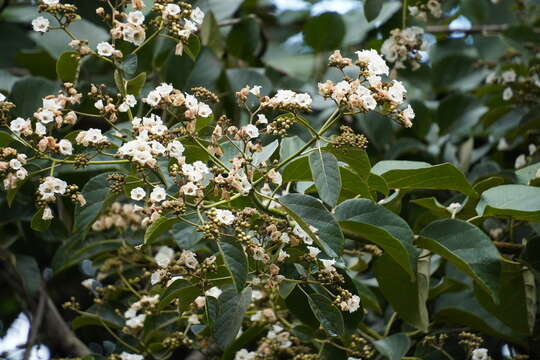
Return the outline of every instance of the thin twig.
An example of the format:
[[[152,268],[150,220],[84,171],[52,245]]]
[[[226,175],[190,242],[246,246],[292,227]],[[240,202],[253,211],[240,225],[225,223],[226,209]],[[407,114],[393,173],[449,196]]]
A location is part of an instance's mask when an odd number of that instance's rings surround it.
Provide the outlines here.
[[[24,355],[23,360],[28,360],[30,357],[32,349],[36,342],[39,329],[41,325],[43,318],[45,308],[46,300],[46,295],[43,284],[39,292],[39,300],[37,308],[35,314],[31,320],[31,329],[30,334],[27,341]]]

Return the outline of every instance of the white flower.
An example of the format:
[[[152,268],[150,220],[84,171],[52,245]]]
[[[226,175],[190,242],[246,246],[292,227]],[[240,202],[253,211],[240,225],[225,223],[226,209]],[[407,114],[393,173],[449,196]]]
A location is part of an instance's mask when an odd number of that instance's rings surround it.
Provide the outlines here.
[[[258,97],[259,95],[260,97],[261,91],[261,86],[257,85],[258,86],[253,86],[250,90],[249,92],[254,95]]]
[[[130,196],[132,200],[138,201],[142,200],[146,195],[146,193],[144,189],[140,187],[135,187],[137,188],[132,189],[130,193]]]
[[[134,95],[128,94],[126,97],[124,102],[131,107],[134,107],[137,103],[137,101]]]
[[[307,246],[307,248],[309,251],[309,256],[316,258],[319,253],[322,251],[316,247],[311,246]]]
[[[121,360],[144,360],[144,357],[141,355],[128,353],[126,352],[122,352],[120,355]]]
[[[164,188],[159,186],[155,186],[150,195],[150,197],[151,201],[156,202],[160,202],[166,199],[167,194]]]
[[[406,93],[406,89],[400,81],[394,80],[393,81],[392,86],[388,89],[387,94],[390,100],[400,103],[402,102],[404,97],[404,93]]]
[[[181,276],[174,276],[170,278],[166,284],[166,287],[168,287],[173,284],[176,280],[183,279],[185,278]]]
[[[331,270],[335,269],[333,265],[335,265],[335,260],[331,259],[320,259],[320,260],[322,263],[325,270]]]
[[[32,20],[32,22],[33,30],[37,32],[42,32],[44,33],[48,31],[50,24],[49,20],[41,16],[38,17]]]
[[[287,258],[291,256],[286,252],[283,250],[281,248],[278,254],[278,258],[277,260],[281,262],[282,261],[283,261]],[[262,259],[256,259],[259,260],[264,261],[264,257],[260,258]],[[254,257],[255,259],[255,256]]]
[[[100,56],[109,57],[113,55],[115,51],[115,49],[110,43],[106,42],[100,42],[97,46],[97,51]]]
[[[447,207],[447,211],[448,211],[453,215],[451,216],[455,216],[455,215],[462,207],[461,203],[457,202],[453,202]]]
[[[154,89],[161,95],[159,96],[164,97],[170,95],[171,93],[174,89],[172,85],[170,84],[163,83]]]
[[[257,353],[255,352],[249,352],[249,351],[245,349],[242,349],[236,352],[234,360],[255,360],[257,355]]]
[[[166,15],[174,16],[178,15],[181,11],[181,8],[176,4],[168,3],[164,11]]]
[[[368,71],[372,75],[382,75],[380,74],[389,75],[389,69],[384,59],[378,54],[376,50],[370,49],[372,50],[367,50],[357,51],[356,53],[358,57],[358,61],[366,66]]]
[[[506,101],[510,100],[513,96],[513,92],[511,88],[509,87],[508,87],[504,89],[502,96],[503,100]]]
[[[34,115],[41,123],[46,124],[54,121],[54,117],[55,117],[54,113],[50,110],[46,109],[44,109],[40,111],[34,114]]]
[[[47,130],[45,126],[41,123],[40,122],[36,122],[35,127],[35,133],[40,136],[42,136],[46,134]]]
[[[413,125],[412,124],[411,120],[415,118],[415,114],[414,111],[410,105],[408,105],[406,109],[403,110],[401,114],[403,118],[403,123],[405,127],[410,127]]]
[[[20,168],[20,169],[16,171],[15,175],[19,180],[23,180],[27,177],[28,173],[28,171],[24,168]]]
[[[268,124],[268,120],[266,116],[263,114],[258,114],[258,117],[257,124],[263,125]]]
[[[85,146],[89,146],[90,144],[95,145],[108,142],[107,137],[102,134],[100,129],[89,128],[89,129],[78,133],[75,140],[77,144]]]
[[[132,328],[136,328],[143,327],[146,316],[145,314],[140,314],[126,321],[126,326]]]
[[[157,253],[154,257],[154,259],[158,265],[159,266],[163,268],[167,267],[170,263],[174,257],[174,253],[175,254],[173,249],[167,246],[161,246]]]
[[[4,96],[1,92],[0,95],[0,102],[4,102],[6,99],[5,94]]]
[[[257,138],[259,135],[259,131],[257,127],[254,125],[250,124],[244,127],[243,128],[244,132],[250,139]]]
[[[220,287],[214,286],[205,292],[205,296],[213,297],[216,298],[220,298],[218,297],[222,294],[222,290],[218,288]]]
[[[59,150],[62,155],[72,155],[72,152],[73,148],[72,144],[69,140],[65,139],[61,139],[58,144]]]
[[[197,31],[197,26],[194,22],[187,19],[184,19],[184,31],[186,35],[190,35],[188,34]]]
[[[51,201],[55,199],[55,195],[58,194],[63,195],[67,188],[67,183],[60,179],[48,175],[38,188],[38,192],[40,193],[42,200],[47,201]]]
[[[104,105],[102,100],[99,100],[95,102],[94,105],[95,108],[101,111],[102,109],[103,111]]]
[[[188,182],[180,188],[180,192],[188,196],[196,196],[199,189],[197,185],[192,182]]]
[[[200,321],[197,315],[196,314],[192,314],[187,320],[188,323],[192,325],[195,325],[200,324]]]
[[[472,360],[487,360],[488,358],[488,350],[485,348],[478,348],[472,351]]]
[[[179,259],[181,263],[185,265],[187,267],[192,269],[196,269],[198,265],[199,264],[195,253],[189,250],[183,250],[181,254]]]
[[[507,71],[506,71],[501,74],[501,77],[503,81],[503,83],[510,83],[515,81],[516,79],[516,74],[514,70],[512,69]]]
[[[204,13],[199,7],[196,7],[193,11],[192,9],[191,18],[195,23],[196,23],[200,25],[203,22],[205,14]]]
[[[142,100],[151,106],[156,106],[160,103],[161,99],[161,94],[156,90],[152,90],[154,91],[149,92],[148,96],[144,99]]]
[[[526,165],[527,163],[526,157],[525,154],[520,154],[515,160],[514,168],[518,169]]]
[[[230,225],[234,222],[235,218],[234,214],[229,210],[220,209],[216,209],[215,212],[216,217],[216,221],[217,221],[225,225]]]
[[[59,0],[43,0],[43,3],[46,5],[55,5],[59,3]]]
[[[127,112],[129,109],[129,105],[124,102],[125,103],[121,103],[118,107],[118,110],[121,112]]]
[[[262,291],[254,289],[253,291],[252,289],[252,300],[256,300],[255,301],[263,299],[265,297],[265,293]]]
[[[15,133],[19,133],[31,126],[31,124],[30,120],[26,120],[22,118],[18,117],[10,122],[10,130],[14,132]]]
[[[138,26],[143,24],[145,19],[145,17],[141,11],[132,11],[134,12],[130,12],[127,17],[127,21],[132,24]]]
[[[152,285],[154,285],[160,282],[162,278],[162,270],[157,270],[152,273],[150,278],[151,284]]]
[[[302,93],[300,94],[296,94],[295,97],[295,103],[300,106],[303,107],[308,107],[311,105],[312,101],[312,99],[310,95],[306,93]]]
[[[360,306],[360,300],[359,296],[355,295],[354,295],[349,299],[347,301],[347,310],[351,313],[352,313],[358,310]]]
[[[54,217],[52,211],[49,207],[46,207],[43,212],[42,216],[42,220],[49,221],[47,220],[52,220]]]
[[[17,159],[14,158],[9,161],[9,165],[11,169],[15,170],[19,170],[22,166],[21,162]]]
[[[197,112],[198,116],[205,118],[209,117],[212,113],[212,109],[206,104],[205,103],[201,103],[198,105]]]

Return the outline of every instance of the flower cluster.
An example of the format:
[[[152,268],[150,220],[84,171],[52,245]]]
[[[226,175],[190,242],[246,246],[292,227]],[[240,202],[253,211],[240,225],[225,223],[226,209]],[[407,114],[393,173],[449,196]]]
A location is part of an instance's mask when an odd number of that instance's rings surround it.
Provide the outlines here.
[[[339,107],[346,107],[351,113],[374,111],[378,106],[401,123],[404,127],[411,127],[415,115],[413,109],[409,105],[404,108],[401,107],[404,101],[406,89],[399,80],[383,81],[381,75],[389,75],[389,69],[383,58],[374,50],[364,50],[356,52],[358,59],[356,63],[360,70],[360,74],[358,78],[354,80],[347,78],[336,84],[329,80],[323,83],[319,83],[319,92],[323,97],[332,99]],[[342,57],[338,50],[332,56],[332,63],[339,63],[343,62],[352,63],[351,59]]]
[[[97,231],[103,231],[108,230],[114,227],[115,228],[123,230],[131,229],[133,231],[138,230],[141,226],[142,217],[141,212],[142,208],[140,206],[133,204],[114,202],[109,208],[105,214],[99,216],[97,220],[92,225],[92,230]]]
[[[0,175],[3,179],[3,184],[6,191],[16,188],[19,181],[24,180],[28,175],[28,171],[24,167],[27,161],[27,156],[22,153],[18,153],[17,150],[9,147],[0,148]]]
[[[428,51],[428,45],[426,41],[421,38],[424,32],[422,28],[415,26],[403,29],[395,29],[391,31],[391,36],[383,42],[381,49],[381,53],[388,62],[395,63],[396,68],[405,68],[405,63],[409,62],[414,70],[419,69],[422,56],[420,51]]]
[[[419,0],[411,2],[412,4],[408,6],[408,8],[410,15],[421,21],[427,22],[428,18],[428,15],[430,15],[434,18],[439,18],[443,15],[441,0]]]

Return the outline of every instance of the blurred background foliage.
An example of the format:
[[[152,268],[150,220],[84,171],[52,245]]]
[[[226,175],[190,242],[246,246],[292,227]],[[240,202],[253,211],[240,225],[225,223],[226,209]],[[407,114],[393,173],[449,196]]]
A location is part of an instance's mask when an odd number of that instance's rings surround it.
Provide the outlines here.
[[[335,107],[317,95],[317,81],[340,79],[336,69],[327,69],[326,62],[331,51],[340,48],[346,56],[357,50],[373,48],[378,50],[393,29],[416,25],[425,28],[424,40],[430,45],[416,71],[408,67],[396,70],[408,90],[407,96],[417,115],[412,128],[405,130],[383,116],[373,113],[345,118],[352,128],[365,134],[369,140],[368,152],[373,162],[384,159],[415,160],[436,164],[449,161],[459,167],[474,185],[488,178],[498,183],[527,183],[540,166],[534,146],[540,137],[540,90],[538,78],[540,71],[540,26],[539,1],[513,0],[442,0],[443,16],[421,22],[404,12],[401,1],[362,0],[200,0],[195,3],[207,13],[197,42],[190,46],[192,55],[174,56],[175,42],[161,38],[141,51],[135,64],[138,72],[147,72],[147,81],[142,91],[143,96],[161,82],[169,82],[181,90],[204,85],[222,98],[216,113],[227,113],[241,123],[243,117],[234,107],[234,93],[247,84],[262,84],[264,95],[285,88],[308,92],[314,96],[313,113],[305,116],[318,127]],[[17,104],[16,115],[29,116],[38,107],[42,97],[59,89],[56,61],[67,49],[67,37],[59,32],[41,34],[31,31],[30,21],[37,16],[36,4],[28,1],[0,0],[0,90]],[[67,235],[56,227],[39,234],[30,230],[28,224],[34,212],[32,206],[15,206],[8,209],[5,198],[0,198],[0,249],[10,248],[24,268],[24,285],[37,292],[32,279],[41,275],[51,279],[48,286],[51,297],[59,304],[73,296],[91,301],[79,282],[95,271],[89,262],[81,261],[52,277],[53,259],[58,259],[58,250]],[[476,301],[464,292],[454,292],[432,304],[437,319],[450,322],[456,314],[462,314],[469,326],[506,341],[523,345],[528,343],[536,357],[540,359],[539,338],[526,338],[485,312]],[[431,221],[440,203],[403,201],[433,196],[434,192],[416,190],[392,199],[389,207],[406,218],[415,232]],[[95,14],[95,1],[73,0],[85,18],[70,27],[75,34],[82,34],[94,46],[110,37]],[[81,67],[79,85],[86,90],[90,83],[102,83],[114,87],[111,66],[92,57],[86,57]],[[13,289],[0,281],[0,335],[22,309]],[[503,101],[503,90],[509,86],[499,83],[485,83],[488,76],[512,69],[520,77],[529,80],[512,84],[513,97]],[[80,337],[99,349],[104,347],[101,334],[85,328],[80,330]],[[70,183],[82,183],[95,174],[94,170],[79,170],[64,173]],[[470,285],[457,273],[436,290]],[[20,204],[32,204],[32,194],[20,191],[15,201]],[[88,117],[77,124],[80,129],[99,126]],[[449,197],[438,201],[445,205],[462,199]],[[302,138],[308,135],[293,127],[292,133]],[[92,104],[82,104],[82,110],[91,108]],[[515,173],[516,165],[525,169]],[[540,267],[537,261],[534,266],[538,272]]]

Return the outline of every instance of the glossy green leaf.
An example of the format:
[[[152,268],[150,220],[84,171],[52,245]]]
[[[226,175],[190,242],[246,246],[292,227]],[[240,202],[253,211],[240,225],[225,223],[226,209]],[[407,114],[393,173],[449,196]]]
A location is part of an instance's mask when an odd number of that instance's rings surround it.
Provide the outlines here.
[[[343,317],[340,310],[333,304],[331,300],[324,296],[319,294],[310,294],[308,297],[309,304],[314,314],[321,324],[323,328],[327,331],[330,336],[343,336],[345,331]]]
[[[23,288],[29,296],[36,296],[41,286],[41,273],[37,262],[34,257],[29,256],[25,255],[17,254],[15,258],[15,268],[22,281]]]
[[[146,78],[147,78],[146,72],[144,72],[139,74],[126,82],[126,92],[137,97],[140,96],[142,88],[143,88],[146,82]]]
[[[60,55],[57,61],[56,66],[56,72],[59,80],[63,82],[68,82],[75,83],[78,77],[80,59],[80,55],[76,52],[65,52]]]
[[[325,209],[323,204],[317,199],[307,195],[297,194],[289,194],[279,199],[279,201],[285,208],[291,217],[306,231],[325,253],[331,257],[335,257],[340,256],[343,250],[344,239],[341,231],[334,217],[329,211]],[[310,230],[309,225],[315,227],[318,231],[316,235]]]
[[[154,241],[161,235],[169,230],[173,225],[180,220],[176,218],[168,218],[163,216],[152,222],[150,226],[146,229],[144,237],[144,244],[150,244]]]
[[[74,218],[74,229],[77,231],[83,231],[90,227],[101,213],[105,209],[111,204],[118,195],[118,194],[109,191],[109,184],[107,180],[110,173],[103,173],[92,178],[86,183],[81,192],[86,200],[86,204],[83,206],[77,205],[75,209]]]
[[[337,158],[329,152],[323,152],[319,147],[318,151],[312,152],[309,156],[309,163],[314,182],[320,197],[323,201],[332,207],[336,205],[341,189],[341,180]]]
[[[476,208],[478,215],[486,216],[511,217],[518,220],[535,221],[540,221],[540,188],[523,185],[501,185],[489,189],[481,194],[480,200]]]
[[[303,29],[305,42],[315,50],[316,52],[333,50],[339,48],[345,35],[346,29],[344,22],[339,14],[331,12],[327,12],[309,19],[305,24]]]
[[[366,18],[367,21],[371,21],[375,19],[379,14],[382,8],[383,4],[383,0],[365,0],[364,3],[364,14]]]
[[[218,299],[218,310],[215,322],[213,326],[213,333],[217,343],[224,350],[236,337],[241,327],[243,318],[251,301],[251,288],[247,287],[238,295],[235,288],[226,288]]]
[[[475,191],[462,173],[454,165],[447,163],[433,166],[427,163],[422,162],[391,160],[378,162],[372,169],[373,174],[382,176],[387,183],[389,188],[409,190],[414,189],[452,190],[461,192],[467,195],[475,195]]]
[[[248,268],[248,261],[241,243],[235,239],[227,237],[223,237],[218,243],[219,248],[226,266],[231,275],[234,284],[239,294],[244,289],[247,278]]]
[[[477,227],[469,223],[455,219],[445,219],[436,221],[425,227],[420,233],[421,237],[417,242],[418,245],[440,255],[472,278],[495,299],[499,298],[501,267],[501,258],[497,249],[493,244],[490,238]]]
[[[413,237],[412,231],[406,222],[401,218],[389,210],[366,199],[352,199],[343,202],[335,209],[335,216],[343,230],[351,232],[356,235],[374,243],[379,246],[400,265],[411,278],[414,278],[416,259],[416,255],[415,250],[412,245]]]
[[[416,276],[412,279],[407,273],[403,271],[402,267],[386,253],[376,259],[374,269],[380,290],[386,299],[403,320],[420,330],[426,332],[429,324],[429,315],[426,305],[426,301],[428,297],[429,289],[428,285],[424,279],[420,280],[420,276]]]
[[[345,148],[328,147],[324,149],[334,154],[338,160],[344,162],[361,178],[366,181],[370,175],[371,166],[369,158],[366,151],[352,148],[351,149]]]
[[[397,333],[386,338],[379,340],[373,342],[373,344],[378,351],[389,360],[401,360],[403,356],[405,356],[409,349],[411,345],[410,338],[406,334],[402,333]]]
[[[39,209],[34,215],[31,222],[31,228],[36,231],[41,232],[42,232],[48,229],[52,221],[53,220],[43,220],[42,218],[44,211],[44,209]]]
[[[201,43],[200,39],[197,35],[191,34],[188,40],[188,44],[184,47],[184,50],[189,57],[194,61],[196,61],[198,55],[199,55],[201,48]]]
[[[42,98],[52,94],[56,94],[59,89],[58,83],[39,77],[24,77],[13,85],[11,96],[11,101],[16,104],[15,115],[23,117],[30,117],[38,108],[42,106]]]
[[[189,282],[183,279],[178,279],[168,286],[160,297],[160,300],[158,308],[163,309],[172,302],[175,298],[178,302],[179,309],[187,309],[191,303],[195,300],[196,297],[202,295],[201,291],[198,287],[193,285]]]
[[[5,147],[12,143],[14,141],[15,141],[9,133],[2,131],[0,131],[0,146]]]

